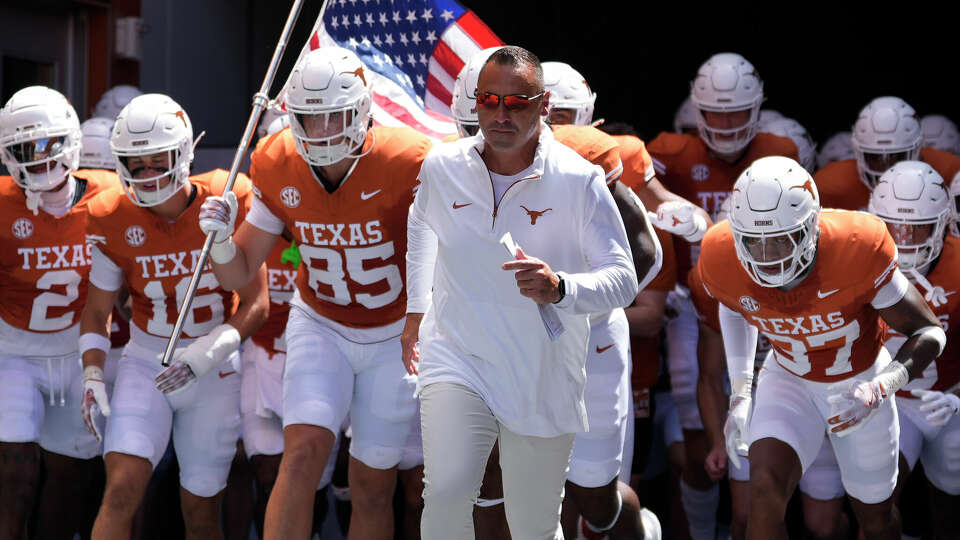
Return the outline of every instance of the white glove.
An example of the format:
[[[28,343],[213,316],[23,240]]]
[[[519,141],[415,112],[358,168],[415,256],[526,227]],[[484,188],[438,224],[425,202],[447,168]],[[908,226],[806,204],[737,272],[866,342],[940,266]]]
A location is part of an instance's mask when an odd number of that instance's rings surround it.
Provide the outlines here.
[[[241,340],[239,332],[230,324],[221,324],[215,328],[208,334],[197,339],[178,356],[173,364],[158,374],[155,378],[157,389],[166,394],[171,395],[186,389],[209,371],[223,362],[234,352],[239,348]]]
[[[928,390],[918,390],[911,390],[911,394],[922,400],[923,404],[919,409],[927,414],[925,418],[932,426],[941,426],[946,424],[960,409],[960,398],[954,394]]]
[[[214,242],[210,254],[214,261],[219,264],[227,263],[234,258],[236,250],[232,240],[238,209],[238,203],[235,193],[231,191],[222,196],[209,196],[202,205],[199,215],[199,224],[202,231],[206,234],[214,233]]]
[[[682,237],[689,242],[695,243],[701,240],[706,230],[707,226],[705,219],[696,211],[696,207],[692,203],[677,201],[667,201],[658,206],[654,223],[656,227]]]
[[[752,410],[752,399],[746,396],[738,395],[732,395],[730,402],[730,408],[723,430],[727,454],[734,466],[739,468],[739,456],[747,457],[749,448],[747,442],[749,435],[749,423]]]
[[[87,366],[83,372],[83,392],[81,403],[82,418],[85,425],[98,441],[102,441],[102,437],[96,424],[96,415],[101,414],[106,417],[112,414],[107,396],[103,370],[96,366]]]
[[[869,418],[873,416],[885,399],[884,390],[882,384],[874,380],[866,381],[854,379],[848,379],[831,385],[827,390],[831,393],[827,399],[833,414],[828,420],[831,433],[841,437],[851,434],[861,428]]]

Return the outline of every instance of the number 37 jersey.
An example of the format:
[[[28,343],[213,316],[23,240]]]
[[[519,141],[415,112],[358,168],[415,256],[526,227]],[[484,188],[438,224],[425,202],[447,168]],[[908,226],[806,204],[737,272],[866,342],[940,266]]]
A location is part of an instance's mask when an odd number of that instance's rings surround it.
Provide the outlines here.
[[[189,181],[196,189],[195,197],[185,211],[174,221],[170,221],[132,203],[122,189],[113,189],[103,193],[91,202],[86,241],[94,245],[123,272],[122,282],[107,284],[118,287],[125,281],[132,299],[132,317],[131,338],[140,345],[152,349],[163,348],[171,334],[205,240],[205,235],[197,224],[201,203],[210,195],[222,195],[228,175],[227,171],[217,170],[190,177]],[[221,288],[208,264],[200,278],[199,285],[183,327],[183,336],[187,339],[201,337],[228,319],[236,307],[235,294]],[[243,219],[250,204],[251,186],[246,176],[238,175],[234,187],[239,203],[238,219]]]
[[[800,284],[789,291],[759,286],[748,276],[737,258],[729,222],[724,221],[712,228],[703,239],[698,267],[705,288],[709,294],[737,313],[769,339],[779,364],[796,375],[813,381],[832,382],[852,377],[872,366],[883,343],[884,329],[877,311],[871,304],[878,291],[891,280],[896,268],[896,247],[882,220],[866,213],[825,209],[820,215],[820,235],[816,259],[813,268]]]
[[[375,127],[368,132],[362,154],[349,176],[331,194],[314,176],[309,166],[297,152],[289,129],[285,129],[261,141],[252,157],[251,172],[257,195],[266,208],[293,235],[303,260],[296,280],[301,300],[318,315],[347,327],[360,329],[382,327],[400,320],[406,312],[405,267],[407,215],[414,196],[421,164],[431,145],[429,139],[408,128]]]

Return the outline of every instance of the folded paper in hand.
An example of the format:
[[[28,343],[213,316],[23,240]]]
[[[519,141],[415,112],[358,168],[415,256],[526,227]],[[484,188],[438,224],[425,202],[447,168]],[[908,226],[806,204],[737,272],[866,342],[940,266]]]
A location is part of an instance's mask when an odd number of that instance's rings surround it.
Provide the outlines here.
[[[550,304],[537,304],[539,313],[543,324],[548,336],[551,340],[555,340],[566,331],[557,313],[556,307]],[[512,238],[511,234],[508,232],[501,237],[500,242],[507,250],[511,257],[516,259],[519,251],[519,247]]]

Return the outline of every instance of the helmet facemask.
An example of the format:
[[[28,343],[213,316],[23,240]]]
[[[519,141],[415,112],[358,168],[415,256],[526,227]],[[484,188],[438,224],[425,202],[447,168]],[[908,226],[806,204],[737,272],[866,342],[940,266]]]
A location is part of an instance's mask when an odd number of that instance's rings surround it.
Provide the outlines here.
[[[769,232],[748,232],[732,227],[738,258],[750,277],[758,284],[765,287],[782,287],[788,285],[802,274],[814,260],[816,249],[818,214],[813,212],[803,222],[789,229]]]
[[[290,127],[297,142],[296,149],[305,161],[314,166],[328,166],[334,164],[363,147],[366,136],[368,120],[360,118],[361,111],[357,104],[319,112],[304,113],[298,112],[289,113]]]
[[[876,185],[881,175],[894,165],[902,161],[915,161],[919,159],[921,144],[919,140],[914,145],[904,148],[867,148],[854,144],[857,167],[861,180],[872,190]]]
[[[80,140],[74,136],[63,134],[44,137],[8,145],[2,148],[2,157],[14,180],[21,188],[36,192],[44,192],[53,190],[62,184],[70,173],[78,167]]]
[[[898,255],[898,263],[903,270],[915,269],[921,272],[930,264],[939,257],[943,247],[948,212],[945,210],[941,215],[931,219],[917,220],[906,220],[885,216],[881,216],[897,247]]]
[[[755,103],[745,108],[729,109],[706,107],[702,105],[698,106],[697,125],[700,137],[708,147],[719,154],[728,155],[737,153],[747,147],[756,136],[759,119],[760,106],[762,100],[758,99]],[[742,111],[749,111],[749,116],[746,116],[743,123],[733,127],[721,128],[711,126],[708,120],[709,113],[733,113]]]
[[[149,207],[158,205],[170,199],[181,189],[189,176],[189,161],[184,159],[180,148],[172,148],[167,150],[153,151],[149,154],[130,153],[113,150],[116,157],[116,171],[130,200],[138,206]],[[144,169],[159,170],[160,174],[152,174],[143,178],[137,178],[138,173]]]

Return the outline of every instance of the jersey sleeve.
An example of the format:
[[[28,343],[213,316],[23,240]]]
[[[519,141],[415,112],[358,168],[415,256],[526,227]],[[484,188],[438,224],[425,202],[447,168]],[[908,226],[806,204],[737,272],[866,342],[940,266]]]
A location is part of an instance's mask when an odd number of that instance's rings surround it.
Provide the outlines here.
[[[94,244],[91,250],[91,266],[89,274],[89,280],[91,284],[102,290],[109,291],[114,291],[118,290],[123,286],[124,280],[124,273],[122,269],[110,259]]]
[[[278,235],[282,234],[285,226],[284,222],[273,214],[269,208],[265,205],[260,197],[256,196],[252,198],[250,211],[247,213],[246,220],[252,225],[266,232]]]

